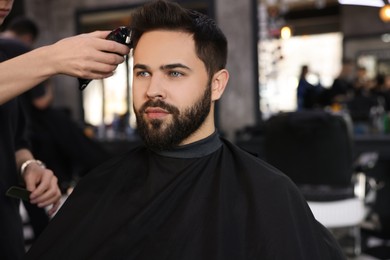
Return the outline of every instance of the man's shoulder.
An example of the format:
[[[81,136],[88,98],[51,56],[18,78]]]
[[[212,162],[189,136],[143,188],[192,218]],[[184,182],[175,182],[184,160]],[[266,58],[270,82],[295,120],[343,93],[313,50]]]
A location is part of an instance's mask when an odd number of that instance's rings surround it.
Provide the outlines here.
[[[232,159],[228,161],[235,162],[241,170],[241,174],[246,174],[260,180],[264,183],[267,180],[271,181],[275,181],[283,183],[290,182],[289,178],[283,173],[279,170],[264,160],[260,158],[257,154],[246,150],[234,144],[229,141],[223,139],[224,147],[224,153],[227,154],[226,157],[231,157]]]
[[[221,138],[223,144],[224,150],[241,159],[243,159],[247,160],[247,163],[250,163],[263,165],[268,167],[270,165],[261,158],[259,156],[257,153],[243,148],[225,139]]]

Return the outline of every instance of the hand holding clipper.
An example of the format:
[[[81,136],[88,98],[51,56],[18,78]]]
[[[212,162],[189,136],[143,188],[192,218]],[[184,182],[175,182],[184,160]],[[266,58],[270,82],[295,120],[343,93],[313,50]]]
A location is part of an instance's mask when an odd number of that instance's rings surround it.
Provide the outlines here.
[[[123,26],[120,27],[112,31],[106,38],[106,39],[115,41],[122,44],[129,46],[131,49],[132,45],[132,32],[130,28]],[[84,90],[87,86],[92,80],[93,79],[88,79],[78,78],[79,84],[79,88],[80,90]]]

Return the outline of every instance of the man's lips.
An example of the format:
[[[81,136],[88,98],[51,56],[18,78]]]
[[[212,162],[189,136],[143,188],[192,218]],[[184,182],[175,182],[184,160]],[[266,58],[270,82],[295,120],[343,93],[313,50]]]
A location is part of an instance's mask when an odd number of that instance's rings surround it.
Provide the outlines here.
[[[153,119],[158,119],[167,116],[169,114],[170,114],[167,110],[160,108],[154,107],[150,107],[145,110],[145,114],[146,114],[148,118]]]

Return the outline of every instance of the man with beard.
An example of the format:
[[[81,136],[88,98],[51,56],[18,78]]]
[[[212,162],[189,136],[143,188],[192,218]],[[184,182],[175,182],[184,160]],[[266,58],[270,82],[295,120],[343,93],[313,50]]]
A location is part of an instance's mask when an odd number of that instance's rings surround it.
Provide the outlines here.
[[[139,132],[144,144],[103,164],[86,175],[79,183],[62,208],[27,254],[26,259],[123,259],[168,260],[287,259],[345,259],[337,243],[329,232],[315,220],[307,204],[295,185],[284,175],[271,166],[220,137],[214,125],[214,105],[224,91],[229,75],[225,68],[227,57],[227,43],[224,35],[212,20],[202,14],[184,9],[173,2],[155,1],[147,4],[134,13],[132,21],[134,48],[134,63],[133,96]]]

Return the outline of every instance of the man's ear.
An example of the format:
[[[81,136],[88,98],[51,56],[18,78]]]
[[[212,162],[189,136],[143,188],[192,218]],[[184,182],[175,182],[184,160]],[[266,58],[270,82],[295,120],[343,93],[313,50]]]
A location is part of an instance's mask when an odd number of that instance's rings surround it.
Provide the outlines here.
[[[212,101],[215,101],[219,99],[222,95],[225,89],[228,82],[229,77],[229,73],[226,69],[222,69],[214,74],[211,84],[212,92]]]

